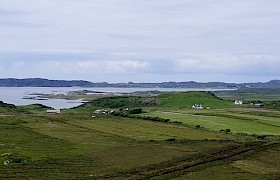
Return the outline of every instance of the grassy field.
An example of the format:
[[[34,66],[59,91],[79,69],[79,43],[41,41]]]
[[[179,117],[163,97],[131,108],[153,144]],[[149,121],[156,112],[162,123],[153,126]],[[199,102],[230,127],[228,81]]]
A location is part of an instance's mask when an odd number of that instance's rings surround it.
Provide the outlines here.
[[[162,171],[168,170],[171,166],[175,170],[167,174],[166,178],[184,178],[190,176],[189,178],[200,176],[177,170],[181,165],[191,169],[197,169],[195,172],[201,175],[200,171],[205,174],[209,171],[218,173],[221,166],[237,168],[243,176],[263,178],[264,177],[276,177],[279,171],[274,169],[270,170],[271,166],[275,162],[267,162],[265,171],[267,173],[253,173],[249,176],[247,170],[251,165],[250,163],[264,163],[261,158],[251,162],[251,155],[245,156],[240,159],[231,159],[231,157],[239,156],[244,149],[253,146],[252,150],[261,148],[264,144],[257,148],[253,145],[244,145],[244,143],[254,141],[253,137],[228,134],[201,130],[177,125],[124,118],[117,117],[106,115],[92,117],[88,115],[76,114],[46,115],[31,115],[4,116],[0,117],[0,124],[1,128],[0,139],[0,162],[10,161],[8,165],[1,164],[0,178],[19,179],[98,179],[102,179],[108,177],[111,179],[141,178],[143,177],[161,179],[166,177],[160,175]],[[230,156],[224,160],[216,164],[215,158],[220,158],[215,156],[222,152],[227,152]],[[271,158],[279,155],[278,145],[269,150],[275,154],[270,154]],[[200,165],[198,168],[195,162],[199,160]],[[212,165],[209,170],[209,163]],[[233,153],[230,149],[235,149]],[[208,155],[213,153],[213,157]]]
[[[264,89],[260,88],[256,89],[247,88],[249,89],[241,89],[234,91],[221,91],[215,92],[215,96],[216,95],[221,98],[226,100],[230,100],[241,99],[247,101],[252,101],[256,100],[263,101],[271,101],[280,100],[280,90],[278,89],[274,89],[270,88]]]
[[[61,114],[51,115],[44,114],[48,107],[36,105],[16,107],[4,104],[0,108],[0,179],[280,179],[279,160],[280,154],[280,111],[265,109],[252,109],[233,105],[232,101],[223,101],[211,93],[205,92],[165,93],[155,97],[135,97],[107,98],[96,100],[84,106],[78,108],[63,110]],[[138,116],[146,116],[168,118],[169,122],[156,122],[139,118],[128,118],[106,114],[98,115],[93,112],[99,108],[110,109],[110,103],[121,104],[121,108],[130,107],[141,107],[145,111]],[[209,106],[213,109],[195,110],[189,108],[195,103],[201,103],[204,107]],[[224,131],[230,128],[230,132]]]
[[[159,98],[161,102],[160,105],[161,107],[184,108],[190,108],[195,104],[200,104],[204,106],[202,107],[219,108],[228,108],[235,107],[235,106],[232,101],[228,101],[222,100],[215,96],[213,93],[209,92],[186,92],[180,93],[182,92],[178,93],[168,93],[159,95],[158,99]]]
[[[5,178],[24,179],[28,178],[66,179],[87,178],[101,175],[108,172],[116,172],[129,170],[135,168],[172,160],[184,156],[190,156],[199,152],[206,151],[237,143],[231,135],[196,130],[185,127],[179,127],[175,125],[145,121],[134,120],[110,116],[91,117],[79,114],[64,114],[55,116],[49,115],[30,115],[4,116],[0,117],[0,124],[1,128],[0,137],[0,161],[9,161],[8,165],[1,164],[0,178]],[[223,140],[228,138],[228,142]]]
[[[146,116],[168,118],[172,121],[171,122],[177,121],[181,122],[185,125],[189,126],[194,127],[198,125],[209,130],[217,131],[229,129],[234,133],[242,133],[264,135],[276,135],[280,136],[280,114],[276,113],[272,111],[265,111],[268,113],[274,114],[274,117],[272,117],[268,114],[265,117],[265,113],[261,116],[252,112],[248,114],[248,109],[240,109],[220,110],[222,109],[214,110],[199,110],[185,109],[168,111],[168,108],[163,110],[153,110],[142,115]]]

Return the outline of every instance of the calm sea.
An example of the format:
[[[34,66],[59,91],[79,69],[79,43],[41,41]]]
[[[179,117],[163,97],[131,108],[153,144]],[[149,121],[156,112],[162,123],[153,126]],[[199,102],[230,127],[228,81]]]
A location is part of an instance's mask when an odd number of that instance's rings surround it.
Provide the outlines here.
[[[53,99],[43,100],[27,99],[23,99],[23,97],[30,96],[30,94],[38,93],[49,94],[53,93],[54,94],[65,94],[71,91],[87,90],[94,91],[110,93],[129,93],[139,91],[150,91],[155,90],[165,92],[170,92],[174,91],[178,92],[185,91],[209,91],[230,90],[234,89],[207,89],[209,88],[201,89],[179,88],[94,88],[72,87],[0,87],[0,101],[16,105],[24,105],[37,104],[41,104],[58,109],[70,108],[78,106],[82,104],[82,100],[75,100]]]

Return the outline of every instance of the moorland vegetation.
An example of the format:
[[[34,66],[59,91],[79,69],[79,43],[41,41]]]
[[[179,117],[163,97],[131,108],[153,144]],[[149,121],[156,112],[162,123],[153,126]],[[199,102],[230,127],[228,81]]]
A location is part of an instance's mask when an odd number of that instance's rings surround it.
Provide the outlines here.
[[[241,105],[235,105],[233,100],[239,97],[235,94],[230,95],[222,92],[217,93],[207,92],[176,92],[172,93],[164,93],[154,96],[118,96],[97,98],[79,107],[62,110],[60,114],[46,114],[46,110],[51,108],[42,105],[16,106],[0,102],[0,179],[8,178],[13,179],[206,179],[257,179],[280,179],[280,150],[280,112],[276,103],[273,107],[266,105],[280,99],[260,100],[266,104],[263,108],[253,108],[250,101],[259,99],[250,97]],[[192,104],[202,104],[205,109],[193,109]],[[106,109],[108,113],[96,114],[95,110]]]

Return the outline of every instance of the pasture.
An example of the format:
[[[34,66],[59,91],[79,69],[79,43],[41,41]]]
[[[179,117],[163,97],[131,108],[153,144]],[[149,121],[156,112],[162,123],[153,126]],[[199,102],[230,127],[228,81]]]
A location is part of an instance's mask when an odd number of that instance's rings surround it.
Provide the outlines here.
[[[225,110],[221,109],[213,110],[195,110],[189,109],[171,110],[166,109],[162,110],[150,110],[149,112],[142,114],[145,116],[158,117],[165,118],[169,118],[172,122],[177,121],[181,122],[185,125],[192,127],[199,126],[207,129],[208,130],[219,131],[229,129],[234,133],[241,133],[263,135],[275,135],[280,136],[280,115],[278,112],[270,111],[266,111],[260,116],[261,111],[251,111],[250,110],[248,114],[248,109],[235,109]],[[275,114],[272,118],[271,114]]]
[[[0,179],[140,179],[279,179],[280,135],[280,112],[275,110],[246,108],[242,106],[236,106],[230,101],[221,100],[211,93],[203,92],[188,92],[184,93],[176,93],[164,94],[148,99],[144,97],[136,97],[104,98],[74,109],[63,110],[61,114],[49,115],[45,113],[48,107],[36,105],[16,107],[5,104],[0,109]],[[110,114],[95,114],[94,111],[99,108],[109,109],[110,103],[114,103],[114,106],[119,105],[123,108],[136,106],[143,108],[144,112],[137,116],[143,116],[167,118],[171,121],[162,122],[139,118],[114,116]],[[190,107],[194,102],[213,107],[211,109],[194,110]]]
[[[145,121],[133,120],[124,118],[103,116],[93,118],[79,114],[65,114],[57,116],[47,115],[23,115],[0,117],[0,124],[1,128],[0,139],[1,144],[0,149],[0,157],[1,165],[0,178],[25,179],[29,178],[36,179],[71,179],[80,178],[84,179],[110,172],[112,173],[163,162],[178,158],[182,156],[186,156],[231,144],[236,144],[233,141],[223,142],[223,139],[235,139],[230,135],[226,135],[218,133],[204,132],[198,131],[185,127],[178,127],[174,125]],[[205,142],[205,136],[209,140]],[[6,160],[7,165],[3,164]]]

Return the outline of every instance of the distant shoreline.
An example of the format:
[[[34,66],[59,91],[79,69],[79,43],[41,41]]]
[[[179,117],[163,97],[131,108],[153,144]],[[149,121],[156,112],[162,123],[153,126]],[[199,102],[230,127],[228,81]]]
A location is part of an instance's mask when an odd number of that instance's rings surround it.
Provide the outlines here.
[[[171,82],[149,83],[136,83],[132,82],[124,83],[112,83],[104,82],[96,83],[88,81],[80,80],[53,80],[37,78],[18,79],[12,78],[6,78],[4,79],[0,79],[0,87],[73,87],[96,88],[110,88],[108,87],[115,88],[209,88],[228,89],[237,88],[235,89],[250,88],[280,88],[280,80],[272,80],[268,82],[244,83],[236,83],[214,82],[206,82],[204,83],[191,81],[185,82]]]
[[[171,92],[194,91],[204,91],[235,90],[233,89],[225,89],[203,88],[143,88],[136,88],[106,87],[0,87],[0,100],[6,103],[13,104],[18,106],[23,105],[37,104],[41,104],[57,109],[72,108],[80,105],[85,101],[82,99],[71,99],[71,93],[76,93],[82,96],[87,93],[94,92],[103,92],[97,94],[116,95],[132,95],[130,94],[138,95],[142,95],[146,93],[153,94],[161,92]]]

